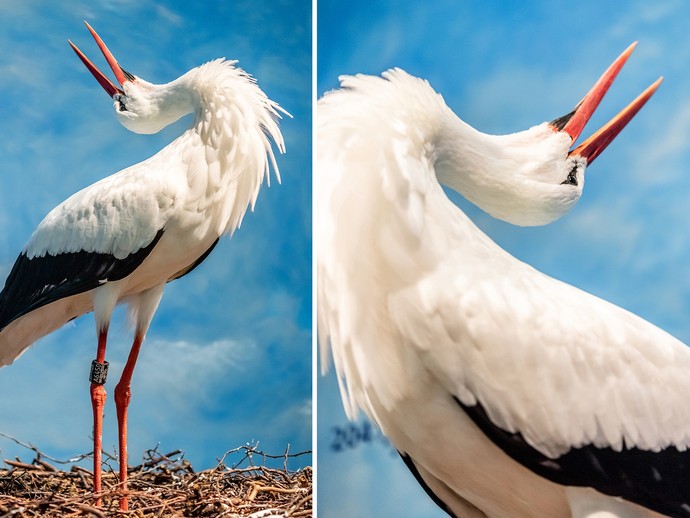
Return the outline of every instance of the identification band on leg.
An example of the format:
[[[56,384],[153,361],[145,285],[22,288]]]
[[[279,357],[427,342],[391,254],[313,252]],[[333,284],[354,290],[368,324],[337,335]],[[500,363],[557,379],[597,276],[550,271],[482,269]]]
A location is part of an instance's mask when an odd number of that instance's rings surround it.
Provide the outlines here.
[[[93,360],[91,365],[91,369],[89,378],[89,382],[100,385],[104,385],[106,381],[108,370],[108,362],[99,363],[97,360]]]

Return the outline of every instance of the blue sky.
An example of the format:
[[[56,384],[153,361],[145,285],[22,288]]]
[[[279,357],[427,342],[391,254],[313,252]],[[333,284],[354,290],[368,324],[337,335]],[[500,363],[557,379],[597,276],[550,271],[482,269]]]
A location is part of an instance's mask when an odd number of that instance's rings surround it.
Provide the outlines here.
[[[665,82],[645,108],[587,171],[583,197],[573,211],[547,228],[517,228],[493,219],[457,196],[451,196],[486,233],[517,257],[547,273],[635,312],[690,343],[690,278],[686,274],[690,258],[689,208],[690,184],[687,180],[690,149],[686,135],[690,134],[690,40],[687,29],[690,5],[681,1],[605,3],[588,0],[575,4],[562,2],[459,2],[454,0],[407,3],[403,9],[399,3],[372,0],[343,3],[332,0],[320,0],[318,10],[318,95],[337,86],[337,75],[359,73],[377,74],[394,65],[427,79],[461,118],[486,133],[512,133],[567,113],[607,67],[631,42],[639,40],[638,46],[582,136],[588,136],[662,74]],[[374,516],[445,516],[429,502],[395,454],[378,438],[362,441],[363,423],[350,432],[332,372],[318,384],[319,518]]]
[[[130,414],[130,463],[138,463],[144,450],[159,445],[162,452],[181,448],[197,469],[209,467],[230,448],[258,441],[262,450],[280,455],[290,443],[292,452],[311,450],[311,5],[308,0],[261,1],[157,2],[146,0],[74,1],[70,5],[29,0],[0,3],[0,158],[0,276],[3,280],[34,228],[50,209],[79,189],[126,166],[141,161],[172,141],[191,122],[187,118],[155,136],[132,135],[115,120],[111,101],[66,44],[69,37],[104,71],[111,73],[82,21],[90,22],[127,70],[152,82],[167,82],[205,61],[220,57],[234,59],[257,79],[263,90],[295,117],[281,122],[288,154],[277,157],[284,183],[262,188],[256,207],[232,238],[223,238],[206,262],[186,278],[168,285],[134,373]],[[96,350],[93,316],[82,317],[39,342],[11,366],[0,369],[0,430],[61,459],[92,449],[88,371]],[[111,364],[104,430],[104,449],[114,453],[117,443],[113,391],[132,341],[122,310],[116,311],[106,355]],[[2,459],[20,455],[28,461],[31,454],[0,438]],[[290,461],[292,469],[312,463],[309,455]]]

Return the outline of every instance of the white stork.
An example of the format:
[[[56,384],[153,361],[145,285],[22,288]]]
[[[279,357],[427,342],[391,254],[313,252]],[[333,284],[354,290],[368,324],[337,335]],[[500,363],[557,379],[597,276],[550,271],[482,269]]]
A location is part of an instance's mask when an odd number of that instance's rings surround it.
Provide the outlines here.
[[[101,491],[102,414],[106,396],[104,385],[107,371],[105,358],[107,334],[112,311],[119,302],[128,303],[135,330],[132,348],[115,392],[119,437],[119,476],[125,493],[127,472],[127,410],[130,398],[130,383],[139,350],[167,282],[185,276],[207,257],[221,236],[238,228],[247,209],[255,204],[263,179],[268,178],[270,166],[280,178],[270,140],[284,153],[284,142],[276,121],[283,110],[266,96],[253,79],[231,61],[219,58],[191,70],[174,81],[157,86],[125,71],[87,22],[88,27],[120,84],[114,84],[71,42],[72,48],[113,100],[116,117],[127,129],[139,133],[155,133],[189,113],[195,114],[192,124],[179,138],[147,160],[127,168],[80,191],[56,207],[41,221],[16,261],[0,294],[0,366],[12,363],[33,342],[79,316],[94,310],[98,339],[97,355],[92,365],[90,390],[94,416],[94,492]],[[120,508],[127,509],[126,493],[120,501]]]
[[[647,101],[661,82],[661,77],[610,122],[575,149],[570,148],[635,45],[631,46],[615,61],[571,114],[512,135],[494,136],[481,133],[459,119],[427,83],[395,68],[380,76],[341,77],[341,88],[324,96],[318,104],[317,153],[318,189],[317,236],[318,322],[324,369],[331,349],[346,412],[352,419],[360,409],[382,429],[430,496],[450,515],[462,517],[593,517],[690,516],[690,348],[640,317],[544,274],[504,252],[447,198],[440,184],[451,187],[494,216],[519,225],[545,224],[565,214],[581,196],[585,169]]]

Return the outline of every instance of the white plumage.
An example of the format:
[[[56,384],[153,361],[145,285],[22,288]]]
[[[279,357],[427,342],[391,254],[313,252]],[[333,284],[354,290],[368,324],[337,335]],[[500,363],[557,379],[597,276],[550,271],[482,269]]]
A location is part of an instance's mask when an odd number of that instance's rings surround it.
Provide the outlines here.
[[[116,117],[126,128],[139,133],[154,133],[189,113],[193,114],[192,124],[179,138],[147,160],[127,168],[80,191],[53,209],[37,227],[13,268],[0,295],[0,365],[10,364],[34,341],[84,313],[94,310],[99,337],[98,364],[104,364],[106,335],[112,311],[118,302],[128,302],[135,327],[135,344],[115,395],[119,413],[124,407],[125,417],[129,398],[129,380],[139,349],[167,282],[186,274],[204,259],[222,235],[231,234],[240,224],[248,208],[253,208],[262,183],[271,168],[280,179],[271,143],[284,153],[284,142],[276,121],[283,110],[263,93],[254,80],[231,61],[219,59],[200,65],[168,84],[155,85],[124,71],[95,32],[88,27],[117,77],[119,87],[106,78],[73,44],[75,51],[113,100]],[[126,477],[126,435],[121,432],[121,471]],[[92,390],[92,401],[106,397],[101,382],[97,398]],[[100,441],[96,447],[96,471],[100,471]]]
[[[164,230],[163,236],[151,254],[114,296],[117,300],[169,281],[200,257],[221,235],[233,232],[240,224],[247,209],[254,206],[263,180],[268,173],[269,160],[278,176],[269,136],[283,152],[283,140],[275,120],[280,108],[266,97],[251,78],[231,61],[215,60],[192,70],[168,85],[156,85],[161,108],[187,103],[177,116],[197,111],[193,125],[181,136],[149,159],[125,169],[78,192],[52,210],[36,228],[23,253],[29,259],[72,252],[92,252],[111,255],[120,261],[151,243],[158,232]],[[0,334],[0,364],[7,365],[39,337],[59,327],[72,318],[92,309],[90,293],[83,293],[83,305],[66,298],[26,316],[34,321],[27,326],[37,330],[18,340],[6,326]],[[147,83],[137,77],[136,82],[125,83],[124,88],[130,98],[147,94],[141,91]],[[40,327],[48,312],[65,314],[47,330]],[[116,113],[121,121],[124,117],[116,100]],[[189,90],[195,92],[197,97],[186,99]],[[62,312],[57,306],[69,306],[71,310]],[[146,131],[150,128],[150,121],[144,120]],[[137,131],[136,121],[129,128]],[[13,325],[22,328],[22,322]]]
[[[427,83],[396,69],[379,76],[341,77],[341,89],[325,95],[318,103],[318,321],[324,369],[331,349],[346,411],[353,418],[360,408],[381,427],[423,485],[446,511],[457,516],[601,516],[652,516],[656,513],[690,517],[690,378],[690,351],[684,344],[634,314],[541,273],[502,250],[447,198],[439,182],[449,185],[492,215],[516,224],[545,224],[566,213],[581,196],[585,169],[659,86],[658,80],[617,117],[572,152],[569,123],[578,117],[590,118],[581,109],[592,96],[604,93],[617,73],[609,70],[572,114],[513,135],[495,137],[478,132],[457,118]],[[615,62],[621,66],[633,47]]]

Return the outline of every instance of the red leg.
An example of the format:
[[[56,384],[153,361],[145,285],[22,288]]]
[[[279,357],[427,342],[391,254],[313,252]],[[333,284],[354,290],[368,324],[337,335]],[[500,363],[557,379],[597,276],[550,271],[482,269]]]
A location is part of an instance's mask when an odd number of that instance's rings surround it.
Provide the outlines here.
[[[93,424],[94,457],[93,478],[94,492],[99,493],[102,488],[101,480],[102,450],[102,425],[103,411],[106,399],[106,392],[103,384],[105,381],[105,375],[100,381],[94,377],[94,368],[104,369],[107,373],[107,365],[104,361],[108,328],[106,327],[99,332],[98,339],[98,345],[96,363],[104,367],[92,366],[90,393],[92,405],[94,425]],[[101,506],[101,500],[99,497],[96,501],[97,506]]]
[[[131,397],[131,381],[132,375],[143,339],[143,335],[138,332],[134,336],[134,341],[120,380],[115,389],[115,400],[117,412],[119,439],[119,465],[120,471],[119,475],[122,491],[126,494],[127,487],[126,483],[127,477],[127,415],[128,407]],[[123,496],[120,501],[120,510],[128,510],[128,504],[127,497]]]

